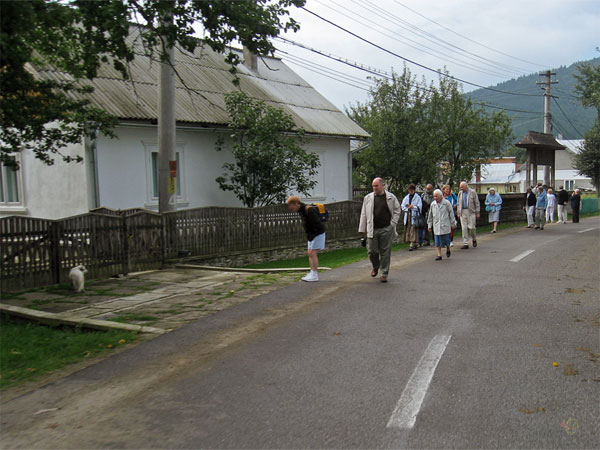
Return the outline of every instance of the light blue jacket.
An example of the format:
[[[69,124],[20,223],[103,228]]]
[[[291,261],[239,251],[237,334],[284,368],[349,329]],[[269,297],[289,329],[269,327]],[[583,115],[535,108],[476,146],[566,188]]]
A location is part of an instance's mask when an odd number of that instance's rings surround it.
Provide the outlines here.
[[[536,208],[540,208],[545,209],[547,208],[547,194],[545,190],[544,189],[541,193],[537,192]]]
[[[405,212],[404,219],[404,225],[407,225],[408,217],[408,211],[410,210],[412,211],[411,218],[411,224],[415,224],[415,220],[418,213],[422,213],[422,202],[421,198],[419,194],[415,193],[413,198],[411,204],[415,206],[416,208],[409,209],[407,206],[409,203],[409,194],[406,195],[403,200],[401,205],[401,209]]]
[[[490,212],[494,212],[499,211],[501,210],[502,200],[500,194],[496,193],[492,195],[488,193],[485,200],[486,209]],[[490,203],[494,203],[494,206],[490,205]]]

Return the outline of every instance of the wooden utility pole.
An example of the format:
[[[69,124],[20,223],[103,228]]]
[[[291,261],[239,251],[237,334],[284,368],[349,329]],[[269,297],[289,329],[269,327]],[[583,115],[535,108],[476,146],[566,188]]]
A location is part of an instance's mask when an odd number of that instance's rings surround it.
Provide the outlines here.
[[[161,55],[159,89],[158,145],[158,171],[159,213],[176,210],[176,179],[177,175],[176,156],[176,130],[175,107],[174,60],[174,47],[167,42],[166,36],[161,38],[162,44]],[[172,16],[163,18],[163,25],[168,26],[172,24]]]
[[[545,100],[544,109],[544,133],[552,133],[551,128],[551,115],[550,111],[551,89],[551,84],[558,84],[558,81],[551,81],[551,75],[557,75],[549,70],[538,75],[546,77],[544,82],[535,82],[539,85],[544,85],[545,92],[544,93]],[[551,185],[550,180],[550,166],[546,165],[544,167],[544,185]],[[537,178],[537,172],[534,177]]]

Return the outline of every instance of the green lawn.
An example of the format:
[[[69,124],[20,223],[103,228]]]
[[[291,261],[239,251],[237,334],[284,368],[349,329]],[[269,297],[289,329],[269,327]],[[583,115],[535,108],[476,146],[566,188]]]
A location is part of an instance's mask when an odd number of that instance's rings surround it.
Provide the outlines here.
[[[50,327],[6,316],[0,314],[0,388],[5,388],[22,381],[28,380],[61,368],[69,364],[81,361],[109,351],[127,343],[136,341],[137,333],[121,331],[90,331],[76,328],[62,327]]]

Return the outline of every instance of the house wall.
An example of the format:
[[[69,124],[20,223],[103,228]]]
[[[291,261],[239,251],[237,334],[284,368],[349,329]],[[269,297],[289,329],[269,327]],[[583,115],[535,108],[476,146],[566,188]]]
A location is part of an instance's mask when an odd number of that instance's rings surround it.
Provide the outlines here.
[[[555,150],[555,169],[560,170],[562,169],[569,170],[573,169],[573,155],[570,151],[566,150]]]
[[[157,132],[155,127],[131,126],[120,126],[115,130],[120,139],[111,139],[101,135],[97,141],[97,162],[99,205],[115,209],[142,207],[156,210],[158,206],[157,199],[152,196],[152,187],[151,152],[157,150]],[[221,190],[214,179],[223,173],[222,165],[233,158],[227,149],[218,153],[215,149],[216,131],[206,129],[177,129],[177,150],[180,156],[180,170],[181,194],[178,198],[177,209],[182,209],[209,206],[243,206],[233,193]],[[321,159],[322,165],[317,176],[318,183],[308,200],[327,202],[349,200],[349,173],[348,166],[349,140],[338,138],[311,138],[305,147],[309,151],[317,152]]]
[[[34,151],[24,150],[19,154],[20,164],[19,174],[20,192],[21,198],[19,204],[12,207],[0,208],[0,217],[16,215],[49,219],[57,219],[85,213],[89,211],[87,184],[87,173],[85,162],[78,162],[65,163],[59,155],[53,155],[55,162],[52,166],[48,166],[35,157]],[[70,145],[66,148],[60,150],[64,156],[85,156],[84,145]]]

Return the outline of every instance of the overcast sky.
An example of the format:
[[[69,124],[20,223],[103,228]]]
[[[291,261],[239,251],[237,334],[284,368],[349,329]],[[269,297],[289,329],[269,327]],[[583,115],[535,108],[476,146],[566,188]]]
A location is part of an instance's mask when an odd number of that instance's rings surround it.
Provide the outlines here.
[[[488,86],[520,76],[545,70],[600,56],[596,48],[600,46],[600,0],[308,0],[305,8],[382,48],[377,48],[305,11],[293,8],[290,13],[302,26],[297,33],[288,32],[284,37],[333,56],[389,73],[393,70],[402,73],[404,61],[391,52],[433,69],[447,68],[451,75],[472,83]],[[276,40],[274,45],[284,53],[276,53],[295,71],[340,109],[357,102],[364,103],[368,98],[369,74],[306,49]],[[407,62],[408,69],[420,79],[423,75],[429,80],[437,80],[437,74]],[[477,88],[466,84],[464,90],[469,91]]]

